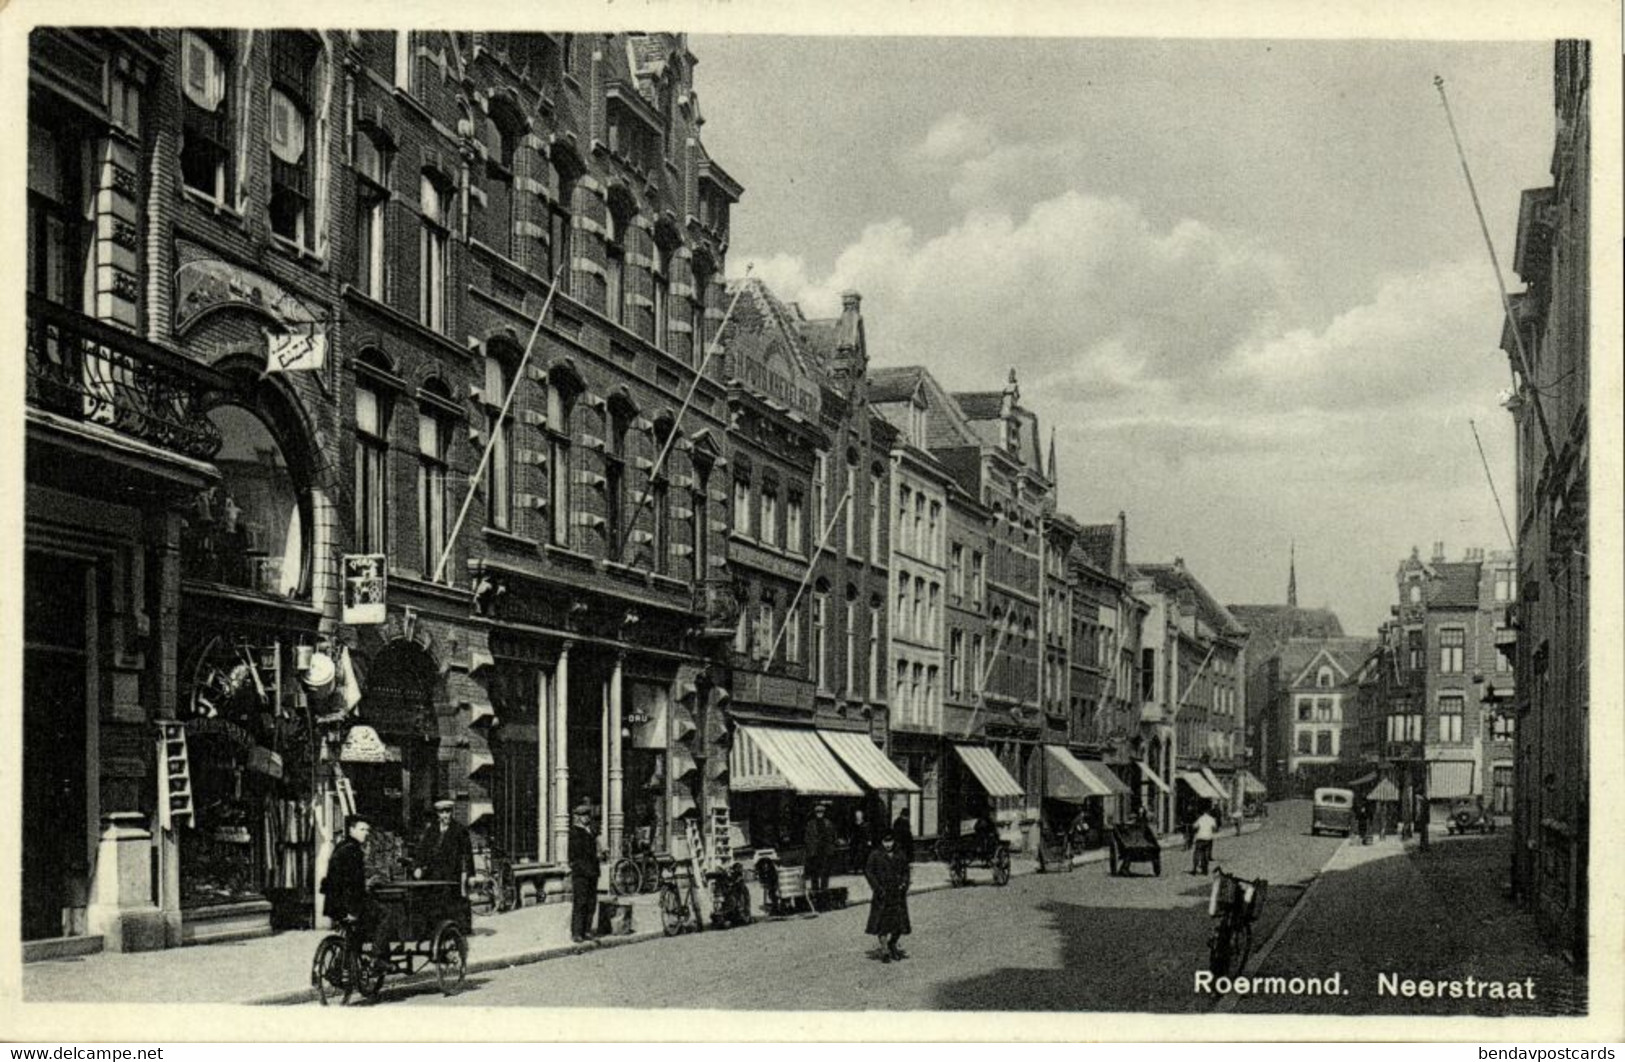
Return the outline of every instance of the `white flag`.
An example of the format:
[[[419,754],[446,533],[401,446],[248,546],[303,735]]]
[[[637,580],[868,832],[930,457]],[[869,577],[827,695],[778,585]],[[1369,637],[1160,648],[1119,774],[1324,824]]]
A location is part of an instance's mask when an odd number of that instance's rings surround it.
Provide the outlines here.
[[[362,693],[351,663],[350,651],[345,646],[341,652],[340,663],[342,695],[347,709],[354,710],[362,698]]]

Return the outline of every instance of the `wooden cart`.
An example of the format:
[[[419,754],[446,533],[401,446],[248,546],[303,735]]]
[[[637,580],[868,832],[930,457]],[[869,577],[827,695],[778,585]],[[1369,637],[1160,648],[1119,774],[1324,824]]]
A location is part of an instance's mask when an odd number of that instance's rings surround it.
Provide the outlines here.
[[[1134,863],[1150,863],[1154,875],[1160,876],[1162,863],[1162,849],[1158,839],[1148,824],[1141,822],[1116,824],[1111,829],[1109,844],[1109,866],[1111,875],[1127,875]]]
[[[375,914],[392,930],[382,952],[375,952],[369,928],[353,926],[326,936],[318,945],[312,963],[312,984],[324,1006],[334,996],[347,1003],[356,992],[370,1001],[376,1000],[388,975],[409,976],[432,963],[441,989],[448,996],[462,986],[466,974],[471,908],[457,881],[408,881],[373,888],[368,895],[376,905]]]

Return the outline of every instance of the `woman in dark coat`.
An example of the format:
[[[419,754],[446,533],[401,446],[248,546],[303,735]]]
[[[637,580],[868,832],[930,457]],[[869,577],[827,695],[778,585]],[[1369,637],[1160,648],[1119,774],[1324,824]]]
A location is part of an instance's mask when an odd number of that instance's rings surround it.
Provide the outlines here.
[[[898,938],[912,932],[908,909],[909,867],[898,848],[895,834],[888,832],[882,836],[881,847],[871,852],[865,867],[865,875],[872,894],[866,932],[879,938],[882,963],[906,957],[898,947]]]

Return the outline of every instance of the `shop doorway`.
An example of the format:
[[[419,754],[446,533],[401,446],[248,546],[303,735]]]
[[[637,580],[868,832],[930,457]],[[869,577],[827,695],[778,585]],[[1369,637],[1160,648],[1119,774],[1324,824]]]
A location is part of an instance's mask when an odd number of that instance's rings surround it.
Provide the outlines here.
[[[91,566],[83,561],[32,552],[26,558],[23,769],[23,835],[22,931],[24,941],[84,934],[90,860],[89,796],[87,792],[89,719],[93,718],[92,692],[94,591]]]
[[[374,847],[405,851],[431,818],[433,801],[449,794],[449,777],[439,755],[439,730],[436,702],[439,674],[432,658],[415,642],[395,641],[384,647],[373,659],[360,708],[361,718],[375,729],[386,751],[386,762],[359,764],[351,769],[358,810],[372,818]]]

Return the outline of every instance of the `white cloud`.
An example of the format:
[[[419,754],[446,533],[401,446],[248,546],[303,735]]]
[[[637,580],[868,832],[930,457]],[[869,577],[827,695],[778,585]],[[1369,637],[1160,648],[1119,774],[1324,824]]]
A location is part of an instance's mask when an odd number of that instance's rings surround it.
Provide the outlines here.
[[[954,111],[946,114],[933,125],[924,138],[910,149],[910,154],[917,160],[933,163],[945,163],[986,154],[994,146],[995,138],[991,128],[985,121],[971,118],[961,111]]]

